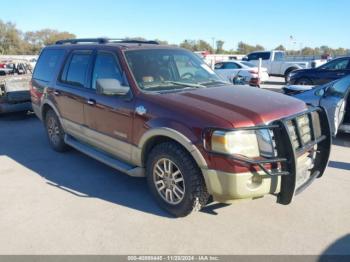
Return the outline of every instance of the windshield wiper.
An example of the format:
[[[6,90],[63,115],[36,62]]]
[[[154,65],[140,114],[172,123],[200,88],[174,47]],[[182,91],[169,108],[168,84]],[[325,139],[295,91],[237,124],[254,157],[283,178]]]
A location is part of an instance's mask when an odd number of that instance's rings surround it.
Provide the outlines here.
[[[206,86],[198,83],[199,84],[194,83],[190,83],[175,81],[164,81],[164,83],[168,83],[173,84],[179,86],[187,87],[202,88],[206,88]]]
[[[231,83],[219,80],[209,80],[211,81],[204,82],[200,82],[201,85],[214,84],[218,83],[219,84],[226,84],[226,85]]]

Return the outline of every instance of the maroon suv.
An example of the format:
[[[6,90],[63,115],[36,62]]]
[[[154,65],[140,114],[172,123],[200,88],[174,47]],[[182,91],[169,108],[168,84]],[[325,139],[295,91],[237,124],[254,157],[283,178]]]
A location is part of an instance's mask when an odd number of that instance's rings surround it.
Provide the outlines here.
[[[321,177],[327,165],[331,143],[328,119],[323,109],[309,107],[301,101],[281,94],[246,86],[233,86],[219,78],[198,56],[184,49],[159,45],[153,41],[101,39],[63,40],[43,49],[33,74],[31,91],[32,105],[37,116],[44,122],[51,147],[60,152],[72,147],[110,166],[131,176],[146,177],[151,192],[162,207],[176,216],[184,216],[203,207],[212,199],[222,202],[243,199],[254,199],[269,194],[275,194],[279,203],[287,204],[316,178]]]

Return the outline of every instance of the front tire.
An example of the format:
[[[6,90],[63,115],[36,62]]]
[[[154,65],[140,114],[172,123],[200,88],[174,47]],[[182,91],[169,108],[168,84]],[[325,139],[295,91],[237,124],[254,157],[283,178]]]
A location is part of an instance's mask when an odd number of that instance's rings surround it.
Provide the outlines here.
[[[290,80],[290,74],[294,71],[298,69],[296,68],[292,68],[288,69],[285,73],[284,77],[285,79],[285,83],[288,84]]]
[[[58,152],[63,152],[67,151],[68,147],[65,143],[64,140],[65,133],[56,114],[53,110],[49,109],[46,114],[45,117],[45,125],[48,138],[50,144],[53,149]]]
[[[313,85],[313,83],[309,78],[303,77],[299,79],[298,79],[295,84],[298,85]]]
[[[201,171],[189,153],[177,143],[173,142],[166,142],[157,145],[152,149],[147,159],[146,168],[147,180],[150,191],[160,206],[173,215],[177,217],[183,217],[188,215],[193,211],[197,211],[207,204],[210,196],[207,191]]]

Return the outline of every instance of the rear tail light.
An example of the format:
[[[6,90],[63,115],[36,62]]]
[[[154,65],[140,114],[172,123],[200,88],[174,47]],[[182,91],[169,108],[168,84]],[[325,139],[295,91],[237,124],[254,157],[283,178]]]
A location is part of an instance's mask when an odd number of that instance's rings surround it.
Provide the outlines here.
[[[29,83],[31,98],[33,102],[39,102],[43,94],[44,93],[40,92],[39,91],[33,84],[31,80]]]

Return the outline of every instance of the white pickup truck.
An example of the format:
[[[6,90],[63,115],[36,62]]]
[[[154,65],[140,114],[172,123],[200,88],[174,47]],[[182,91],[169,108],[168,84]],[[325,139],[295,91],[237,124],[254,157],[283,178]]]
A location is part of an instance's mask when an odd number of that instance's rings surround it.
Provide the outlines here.
[[[327,60],[317,60],[309,59],[306,61],[294,61],[287,57],[284,51],[272,50],[274,51],[261,51],[253,52],[247,55],[243,60],[248,61],[251,63],[258,65],[260,57],[262,60],[262,67],[267,68],[269,75],[277,76],[281,76],[285,77],[286,82],[288,82],[289,76],[292,71],[299,69],[303,69],[315,67],[327,62]]]

